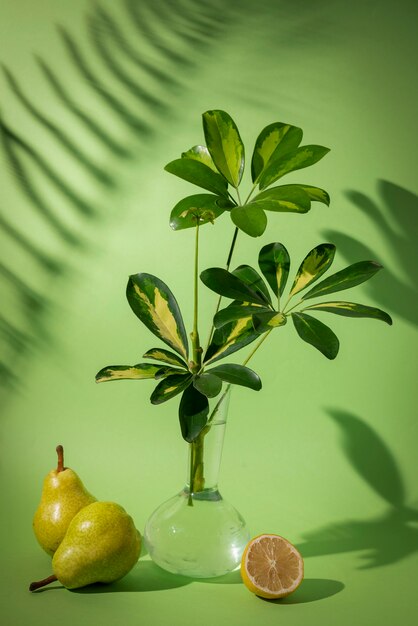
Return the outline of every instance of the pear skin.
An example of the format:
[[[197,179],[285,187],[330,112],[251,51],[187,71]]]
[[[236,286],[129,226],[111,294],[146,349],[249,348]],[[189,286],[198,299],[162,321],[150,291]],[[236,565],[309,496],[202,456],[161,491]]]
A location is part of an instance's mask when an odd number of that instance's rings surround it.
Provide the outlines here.
[[[97,500],[86,490],[78,475],[72,469],[64,467],[63,448],[60,444],[56,449],[58,457],[57,468],[50,471],[44,480],[42,493],[40,502],[33,519],[33,527],[36,538],[43,549],[52,556],[62,541],[73,518],[82,508]]]
[[[94,583],[110,583],[123,577],[132,569],[138,560],[141,547],[141,535],[135,527],[133,520],[120,505],[112,502],[95,502],[81,509],[71,522],[64,538],[54,555],[52,561],[52,567],[54,574],[45,579],[31,584],[29,590],[33,591],[50,583],[57,580],[68,589],[74,589]]]

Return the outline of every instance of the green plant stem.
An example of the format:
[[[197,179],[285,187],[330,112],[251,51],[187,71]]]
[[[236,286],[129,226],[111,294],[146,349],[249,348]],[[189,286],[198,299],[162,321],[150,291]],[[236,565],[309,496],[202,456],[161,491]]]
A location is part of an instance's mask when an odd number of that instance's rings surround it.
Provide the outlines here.
[[[198,282],[199,260],[199,222],[197,218],[196,226],[195,247],[194,276],[194,305],[193,326],[193,330],[191,334],[193,358],[193,368],[196,372],[200,370],[201,366],[201,361],[202,349],[200,346],[200,342],[198,330]]]
[[[255,353],[267,338],[271,332],[272,332],[273,328],[272,329],[268,331],[263,335],[249,355],[244,361],[243,364],[244,366],[248,363]]]
[[[285,315],[289,314],[289,312],[293,310],[298,306],[304,302],[303,299],[301,299],[289,309],[286,312],[286,307],[289,302],[290,299],[289,299],[284,308],[283,313]]]
[[[232,257],[235,247],[239,230],[237,226],[235,228],[230,248],[227,259],[226,268],[229,272],[230,265],[232,260]],[[213,322],[211,328],[209,335],[208,341],[207,342],[205,352],[206,352],[212,340],[215,328]],[[222,299],[222,296],[219,296],[217,303],[216,309],[214,315],[219,311]]]
[[[254,191],[257,186],[258,183],[258,179],[253,185],[244,203],[245,204],[247,204]]]
[[[229,270],[232,259],[232,257],[235,247],[239,229],[237,228],[239,227],[235,227],[235,228],[232,241],[228,255],[226,265],[226,269]]]

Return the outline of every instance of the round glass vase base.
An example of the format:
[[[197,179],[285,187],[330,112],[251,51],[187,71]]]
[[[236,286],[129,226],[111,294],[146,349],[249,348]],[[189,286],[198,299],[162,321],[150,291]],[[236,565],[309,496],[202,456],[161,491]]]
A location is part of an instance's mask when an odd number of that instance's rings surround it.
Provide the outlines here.
[[[206,578],[219,577],[237,569],[240,565],[242,554],[250,536],[244,520],[237,510],[221,497],[217,490],[209,489],[190,495],[189,491],[185,489],[156,509],[147,522],[144,532],[145,543],[152,560],[160,567],[172,573],[193,578]]]

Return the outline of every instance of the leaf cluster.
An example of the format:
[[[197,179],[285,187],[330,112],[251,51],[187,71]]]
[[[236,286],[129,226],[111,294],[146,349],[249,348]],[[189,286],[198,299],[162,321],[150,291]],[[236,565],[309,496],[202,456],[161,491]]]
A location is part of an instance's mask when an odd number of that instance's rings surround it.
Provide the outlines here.
[[[334,259],[336,248],[333,244],[323,243],[312,249],[306,256],[298,268],[284,305],[282,306],[282,297],[287,284],[290,267],[290,255],[283,244],[276,242],[263,246],[259,254],[258,263],[262,276],[253,268],[247,265],[241,265],[232,272],[219,268],[209,268],[201,273],[201,279],[208,288],[222,296],[234,300],[227,307],[217,312],[214,318],[214,325],[217,330],[206,358],[207,362],[212,362],[224,355],[224,344],[225,327],[229,334],[236,333],[238,327],[250,329],[256,336],[285,325],[289,315],[300,338],[317,349],[329,359],[335,359],[339,349],[339,340],[332,330],[322,322],[306,312],[326,312],[349,317],[364,317],[376,319],[392,324],[390,316],[385,312],[377,308],[347,301],[329,301],[310,304],[312,298],[324,296],[354,287],[372,278],[383,267],[375,261],[363,261],[355,263],[318,282],[319,278],[329,270]],[[312,285],[296,305],[290,306],[292,298]],[[236,344],[228,345],[227,352],[232,353]]]
[[[304,134],[301,128],[282,122],[273,123],[262,130],[255,143],[251,161],[252,189],[246,200],[242,202],[239,190],[245,167],[245,150],[238,128],[229,114],[221,110],[210,110],[203,114],[203,128],[206,145],[196,145],[182,153],[181,157],[168,163],[165,168],[169,172],[211,193],[194,194],[183,199],[174,206],[170,218],[170,225],[175,230],[190,228],[200,224],[212,223],[224,213],[229,212],[232,221],[236,227],[252,237],[263,235],[267,225],[267,212],[285,212],[303,214],[310,210],[312,200],[329,205],[329,195],[324,189],[304,184],[291,184],[269,187],[287,174],[313,165],[328,153],[330,149],[317,145],[300,145]],[[260,192],[252,197],[257,186]]]
[[[129,303],[134,313],[148,329],[174,351],[154,347],[147,351],[142,357],[159,362],[155,365],[146,362],[133,365],[111,365],[100,370],[96,376],[96,382],[102,382],[121,379],[154,379],[159,381],[150,398],[152,404],[161,404],[182,393],[179,411],[180,424],[183,437],[188,442],[194,441],[205,426],[209,418],[209,399],[218,396],[221,392],[223,383],[239,385],[256,390],[261,390],[261,381],[258,375],[251,369],[242,365],[229,363],[205,369],[205,364],[197,370],[193,362],[189,360],[189,345],[182,314],[173,293],[165,283],[151,274],[141,273],[129,277],[126,294]]]

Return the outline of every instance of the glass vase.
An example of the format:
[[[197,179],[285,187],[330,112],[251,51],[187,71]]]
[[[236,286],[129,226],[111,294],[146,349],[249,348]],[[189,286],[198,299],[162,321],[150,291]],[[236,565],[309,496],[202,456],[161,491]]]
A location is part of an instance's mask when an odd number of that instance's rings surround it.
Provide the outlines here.
[[[188,444],[188,463],[186,484],[180,492],[159,506],[149,518],[145,527],[144,536],[147,549],[154,562],[162,568],[170,572],[194,578],[207,578],[220,576],[239,568],[243,551],[249,539],[249,533],[244,520],[238,511],[220,495],[218,481],[225,430],[230,397],[230,385],[219,396],[211,401],[208,421],[205,428],[194,442]]]

